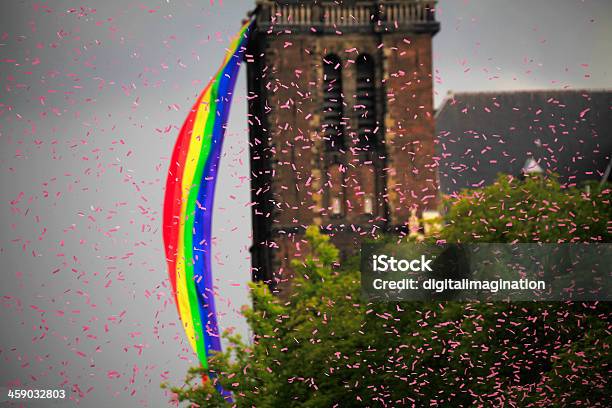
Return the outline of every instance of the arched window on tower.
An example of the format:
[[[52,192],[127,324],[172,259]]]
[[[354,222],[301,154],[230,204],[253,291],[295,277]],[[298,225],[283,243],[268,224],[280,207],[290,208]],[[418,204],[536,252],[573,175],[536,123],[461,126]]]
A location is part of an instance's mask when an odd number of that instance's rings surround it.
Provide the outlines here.
[[[375,130],[377,126],[376,112],[375,83],[374,61],[372,57],[366,54],[362,54],[356,61],[357,77],[357,89],[355,109],[357,114],[358,134],[358,148],[365,150],[369,150],[374,149],[377,145]]]
[[[376,188],[376,170],[371,162],[367,162],[360,166],[360,171],[362,206],[362,213],[368,215],[374,215],[377,213]]]
[[[340,60],[336,55],[329,55],[323,59],[323,124],[323,135],[326,141],[327,151],[335,151],[344,148],[344,139],[343,112],[342,73],[342,68]]]
[[[344,187],[344,169],[340,163],[334,163],[328,167],[328,180],[327,184],[328,190],[328,205],[329,215],[332,217],[342,217],[344,213],[344,193],[343,195]]]

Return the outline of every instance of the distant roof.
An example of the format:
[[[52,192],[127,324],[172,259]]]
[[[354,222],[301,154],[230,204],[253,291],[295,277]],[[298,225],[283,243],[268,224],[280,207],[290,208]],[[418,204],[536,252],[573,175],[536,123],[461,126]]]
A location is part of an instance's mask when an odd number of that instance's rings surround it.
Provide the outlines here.
[[[441,191],[448,194],[466,188],[472,188],[491,184],[499,173],[520,175],[529,158],[533,158],[545,173],[553,172],[559,174],[561,182],[569,185],[592,179],[601,180],[611,160],[612,148],[612,90],[543,90],[531,91],[460,93],[449,95],[436,114],[437,150]]]

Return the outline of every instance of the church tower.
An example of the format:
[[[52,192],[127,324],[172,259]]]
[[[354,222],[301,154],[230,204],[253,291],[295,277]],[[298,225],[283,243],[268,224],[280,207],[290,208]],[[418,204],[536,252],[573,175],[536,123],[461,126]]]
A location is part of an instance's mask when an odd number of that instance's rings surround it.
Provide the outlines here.
[[[253,234],[252,261],[254,279],[269,281],[272,287],[282,292],[291,284],[290,260],[303,254],[305,244],[303,238],[306,227],[315,224],[328,234],[344,256],[358,253],[360,240],[383,231],[403,233],[413,210],[420,212],[437,207],[437,187],[434,148],[433,86],[432,75],[432,37],[440,28],[435,19],[435,0],[339,0],[333,1],[257,0],[256,25],[247,51]]]

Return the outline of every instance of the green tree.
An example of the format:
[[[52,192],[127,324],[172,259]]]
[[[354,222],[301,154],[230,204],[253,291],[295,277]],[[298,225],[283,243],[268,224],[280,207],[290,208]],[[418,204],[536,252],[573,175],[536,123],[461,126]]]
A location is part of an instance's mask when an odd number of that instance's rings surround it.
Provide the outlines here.
[[[550,243],[569,242],[612,242],[612,211],[610,186],[592,182],[584,188],[573,187],[565,188],[561,186],[555,177],[532,176],[522,180],[509,176],[501,175],[494,184],[480,189],[463,191],[458,197],[447,199],[446,225],[441,234],[448,242],[546,242]]]
[[[266,285],[256,282],[250,287],[254,307],[246,310],[245,315],[255,336],[247,344],[237,336],[226,336],[231,347],[212,358],[210,364],[217,378],[202,386],[200,370],[192,369],[184,386],[171,388],[179,400],[207,407],[232,406],[214,389],[217,383],[233,393],[234,405],[240,407],[423,406],[585,406],[611,406],[607,384],[609,376],[610,310],[608,304],[586,303],[495,303],[417,302],[368,304],[361,299],[359,277],[355,262],[345,263],[351,267],[338,267],[338,252],[314,226],[306,231],[311,254],[304,260],[293,260],[296,276],[290,298],[282,300],[270,293]],[[610,241],[610,188],[592,185],[589,193],[579,189],[562,189],[554,179],[534,179],[520,180],[501,177],[495,185],[474,191],[467,191],[447,202],[446,226],[437,238],[453,242],[529,242]]]

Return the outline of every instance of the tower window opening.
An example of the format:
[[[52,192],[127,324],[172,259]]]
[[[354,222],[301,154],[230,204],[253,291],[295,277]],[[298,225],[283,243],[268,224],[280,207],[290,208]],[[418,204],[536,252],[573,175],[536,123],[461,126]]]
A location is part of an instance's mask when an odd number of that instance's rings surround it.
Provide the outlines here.
[[[371,195],[365,195],[364,198],[363,209],[364,207],[364,214],[372,215],[374,211],[374,197]]]
[[[323,126],[323,135],[326,141],[327,151],[336,151],[345,147],[344,139],[343,112],[344,97],[342,91],[342,66],[339,58],[334,55],[329,55],[323,59]]]
[[[357,114],[358,134],[358,148],[365,150],[369,150],[375,148],[377,144],[375,131],[377,126],[376,103],[376,99],[375,95],[376,89],[375,81],[374,62],[372,57],[364,54],[359,57],[356,62],[357,76],[357,86],[356,103],[354,108]]]
[[[343,201],[344,197],[343,191],[344,187],[344,171],[342,165],[335,163],[328,167],[328,179],[329,195],[328,208],[331,214],[329,215],[336,217],[340,217],[343,215],[344,211]]]
[[[337,216],[342,214],[342,203],[340,197],[334,196],[331,200],[331,209],[332,215],[336,215]]]
[[[362,208],[361,210],[364,215],[375,215],[376,211],[376,204],[375,198],[377,193],[376,180],[376,168],[370,163],[364,163],[360,166],[359,173],[359,178],[361,182],[362,200]]]

